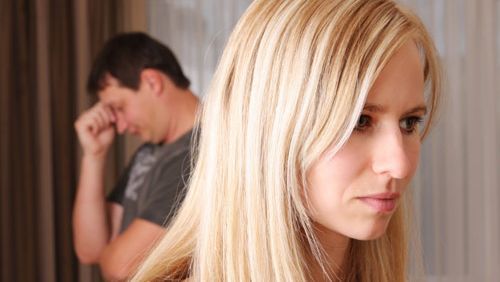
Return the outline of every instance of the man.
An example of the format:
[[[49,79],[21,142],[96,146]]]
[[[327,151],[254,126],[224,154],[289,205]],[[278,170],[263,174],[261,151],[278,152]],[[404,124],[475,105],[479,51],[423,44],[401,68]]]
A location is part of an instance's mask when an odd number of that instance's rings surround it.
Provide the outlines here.
[[[79,260],[86,264],[99,264],[103,274],[108,280],[124,280],[132,273],[153,243],[165,232],[164,223],[173,213],[183,191],[189,167],[191,133],[199,101],[189,89],[189,80],[185,77],[177,60],[167,47],[143,33],[126,33],[115,37],[108,41],[95,60],[87,84],[88,91],[98,95],[100,101],[78,117],[75,127],[83,152],[80,175],[73,215],[74,246]],[[139,148],[112,192],[106,200],[103,182],[106,156],[115,136],[115,130],[121,134],[127,132],[138,136],[145,144]]]

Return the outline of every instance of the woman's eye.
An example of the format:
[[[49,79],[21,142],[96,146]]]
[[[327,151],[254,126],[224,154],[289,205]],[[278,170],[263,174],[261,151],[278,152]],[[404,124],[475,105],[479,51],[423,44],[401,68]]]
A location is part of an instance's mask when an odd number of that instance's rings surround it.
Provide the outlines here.
[[[355,128],[355,130],[362,131],[363,131],[370,127],[372,122],[371,117],[370,117],[366,115],[361,115],[359,118]]]
[[[417,132],[417,130],[420,124],[422,123],[423,119],[424,118],[413,116],[412,117],[408,117],[401,120],[400,123],[400,127],[402,128],[403,132],[407,134],[411,134],[415,132]]]

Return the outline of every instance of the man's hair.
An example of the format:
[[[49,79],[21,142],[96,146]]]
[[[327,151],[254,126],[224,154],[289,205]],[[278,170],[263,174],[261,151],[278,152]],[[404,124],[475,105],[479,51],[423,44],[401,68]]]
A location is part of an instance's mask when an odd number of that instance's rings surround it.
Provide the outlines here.
[[[98,92],[106,87],[106,76],[110,75],[118,80],[122,86],[135,90],[139,89],[141,71],[148,68],[159,70],[169,77],[177,87],[184,89],[188,88],[190,84],[189,80],[184,74],[181,67],[172,51],[168,47],[144,33],[140,32],[134,32],[130,33],[122,33],[108,40],[94,61],[87,82],[87,91],[93,94]]]

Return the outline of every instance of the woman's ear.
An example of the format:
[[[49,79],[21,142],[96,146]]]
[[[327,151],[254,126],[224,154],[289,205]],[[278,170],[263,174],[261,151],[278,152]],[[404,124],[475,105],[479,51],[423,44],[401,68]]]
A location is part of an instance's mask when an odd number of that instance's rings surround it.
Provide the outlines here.
[[[154,94],[159,96],[163,93],[164,85],[163,86],[164,83],[162,79],[162,76],[159,71],[152,69],[143,69],[140,75],[140,85],[141,89],[143,87]]]

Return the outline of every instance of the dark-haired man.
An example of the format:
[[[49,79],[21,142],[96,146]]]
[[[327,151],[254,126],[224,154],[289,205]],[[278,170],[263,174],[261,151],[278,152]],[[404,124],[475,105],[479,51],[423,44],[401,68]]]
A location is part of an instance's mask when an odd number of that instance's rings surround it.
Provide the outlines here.
[[[168,216],[172,214],[184,186],[189,167],[191,133],[199,101],[188,88],[190,84],[175,57],[167,47],[143,33],[126,33],[117,36],[108,41],[95,60],[87,84],[88,92],[98,94],[99,102],[78,117],[75,127],[83,152],[80,176],[74,208],[73,225],[75,250],[80,261],[89,264],[98,263],[105,277],[110,280],[124,280],[134,271],[144,254],[165,231],[164,224]],[[127,133],[136,135],[145,142],[137,151],[110,195],[106,199],[103,185],[106,155],[115,137],[115,130],[119,133]]]

